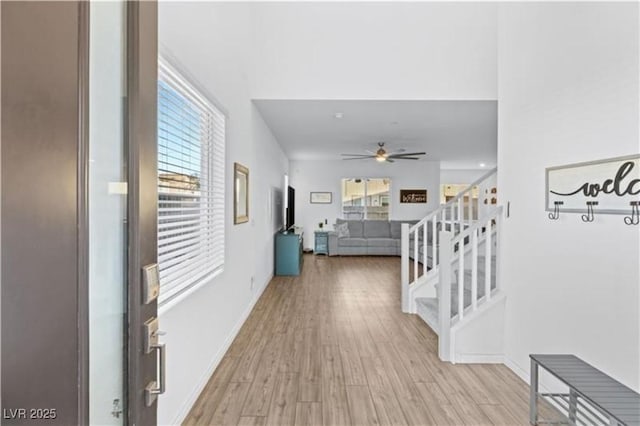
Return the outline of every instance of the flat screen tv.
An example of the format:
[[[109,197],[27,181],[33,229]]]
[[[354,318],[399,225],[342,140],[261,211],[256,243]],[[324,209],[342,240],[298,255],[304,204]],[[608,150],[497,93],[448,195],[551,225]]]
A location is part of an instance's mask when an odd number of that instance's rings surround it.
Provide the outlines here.
[[[285,230],[288,230],[295,225],[295,189],[288,185],[287,192],[286,218]]]

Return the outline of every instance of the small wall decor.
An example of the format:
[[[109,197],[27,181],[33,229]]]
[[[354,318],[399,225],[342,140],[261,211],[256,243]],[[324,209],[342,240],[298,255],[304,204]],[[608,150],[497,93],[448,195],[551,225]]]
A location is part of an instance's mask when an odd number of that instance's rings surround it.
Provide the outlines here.
[[[427,189],[400,189],[400,203],[427,203]]]
[[[620,214],[631,215],[624,219],[627,225],[636,225],[640,220],[636,219],[640,202],[640,154],[566,165],[547,168],[545,173],[546,185],[546,201],[545,210],[551,212],[549,218],[553,220],[558,219],[560,212],[577,213],[584,213],[581,218],[585,222],[593,222],[596,214]]]
[[[249,222],[249,169],[246,167],[238,163],[234,163],[234,224],[239,224]]]
[[[332,202],[332,192],[310,192],[310,203],[315,204],[331,204]]]

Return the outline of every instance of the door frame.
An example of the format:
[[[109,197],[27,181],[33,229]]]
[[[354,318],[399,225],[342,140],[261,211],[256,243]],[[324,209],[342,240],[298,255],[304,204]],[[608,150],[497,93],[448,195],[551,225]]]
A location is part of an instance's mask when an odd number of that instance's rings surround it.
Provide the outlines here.
[[[147,304],[143,304],[142,266],[157,263],[157,65],[158,56],[157,5],[155,1],[127,1],[127,100],[126,104],[128,199],[127,213],[128,241],[128,305],[126,376],[126,413],[128,425],[155,425],[157,421],[157,399],[150,408],[145,405],[145,388],[150,382],[156,380],[157,365],[156,352],[145,353],[144,348],[143,326],[146,321],[157,316],[157,299]]]
[[[146,320],[157,316],[157,302],[142,304],[142,266],[157,262],[157,5],[156,0],[126,1],[126,67],[125,132],[124,139],[127,170],[127,276],[125,300],[123,356],[123,424],[128,425],[155,425],[157,421],[157,402],[150,407],[146,407],[144,389],[149,382],[156,380],[157,363],[155,351],[149,354],[144,353],[143,325]],[[89,128],[90,2],[78,1],[79,58],[78,159],[77,207],[78,211],[78,336],[79,340],[78,385],[78,424],[89,424],[90,335],[89,314]]]

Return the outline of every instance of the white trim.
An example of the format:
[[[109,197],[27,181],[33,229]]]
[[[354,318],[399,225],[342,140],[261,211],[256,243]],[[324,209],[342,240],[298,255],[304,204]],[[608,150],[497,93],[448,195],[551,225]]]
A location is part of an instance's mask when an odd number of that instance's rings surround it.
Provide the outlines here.
[[[273,274],[271,274],[252,300],[236,324],[231,330],[220,349],[213,358],[206,370],[201,376],[202,377],[182,405],[171,424],[176,425],[182,424],[207,384],[226,353],[258,301],[273,278]]]
[[[505,355],[504,358],[504,362],[505,366],[511,370],[521,379],[528,385],[530,385],[530,378],[528,372],[525,370],[509,357]],[[544,388],[543,387],[539,381],[540,388]]]
[[[201,288],[211,283],[220,275],[224,272],[224,267],[223,267],[211,273],[212,274],[193,285],[183,290],[178,293],[173,297],[167,300],[163,303],[158,303],[158,314],[159,316],[164,314],[180,303],[183,300]]]

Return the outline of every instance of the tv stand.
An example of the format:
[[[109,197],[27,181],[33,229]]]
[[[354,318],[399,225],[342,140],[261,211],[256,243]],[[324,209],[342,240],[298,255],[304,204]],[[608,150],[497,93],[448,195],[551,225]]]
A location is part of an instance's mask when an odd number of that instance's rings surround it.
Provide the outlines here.
[[[287,231],[281,231],[276,234],[275,245],[275,275],[286,276],[295,276],[300,275],[302,269],[303,257],[303,233],[301,229],[294,227]]]

